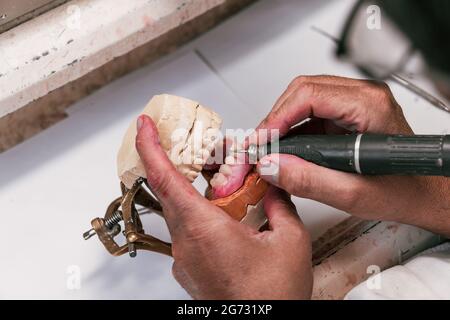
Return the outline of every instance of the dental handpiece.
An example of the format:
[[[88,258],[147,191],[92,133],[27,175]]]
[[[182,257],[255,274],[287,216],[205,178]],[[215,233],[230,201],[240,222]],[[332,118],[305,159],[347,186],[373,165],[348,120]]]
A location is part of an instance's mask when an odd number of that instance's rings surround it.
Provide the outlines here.
[[[413,136],[395,135],[353,134],[351,135],[294,135],[285,137],[276,142],[265,145],[250,145],[247,151],[251,163],[255,163],[267,154],[276,153],[294,155],[321,166],[346,172],[357,173],[365,175],[405,175],[428,176],[450,176],[450,135],[441,136],[435,135],[417,135]]]

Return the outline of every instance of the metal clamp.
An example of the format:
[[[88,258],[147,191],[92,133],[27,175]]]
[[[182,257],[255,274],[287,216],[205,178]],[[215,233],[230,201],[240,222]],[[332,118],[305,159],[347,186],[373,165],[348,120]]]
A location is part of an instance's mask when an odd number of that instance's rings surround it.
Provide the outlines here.
[[[83,234],[84,239],[87,240],[96,234],[110,254],[115,256],[119,256],[127,252],[129,253],[130,257],[135,257],[138,249],[152,251],[164,254],[171,256],[171,244],[146,234],[143,228],[139,213],[135,205],[137,204],[151,211],[162,215],[162,208],[158,200],[156,199],[142,187],[142,183],[147,181],[140,177],[129,190],[121,183],[122,196],[116,199],[108,206],[104,218],[96,218],[91,221],[92,228]],[[120,247],[114,239],[120,232],[121,228],[119,222],[124,221],[124,229],[123,234],[126,240],[126,244]]]

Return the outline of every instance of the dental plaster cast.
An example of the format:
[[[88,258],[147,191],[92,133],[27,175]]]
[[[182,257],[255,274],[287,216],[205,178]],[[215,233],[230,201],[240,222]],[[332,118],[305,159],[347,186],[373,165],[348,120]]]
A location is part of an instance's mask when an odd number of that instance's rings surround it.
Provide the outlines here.
[[[164,94],[154,96],[142,112],[152,118],[158,130],[161,146],[177,169],[182,174],[191,182],[195,180],[210,157],[212,152],[220,141],[220,128],[222,121],[219,115],[196,102],[185,98]],[[248,164],[230,164],[230,160],[220,166],[219,172],[204,171],[203,175],[210,185],[206,191],[206,197],[214,204],[221,208],[235,219],[258,229],[263,226],[266,220],[261,200],[266,192],[268,186]],[[127,130],[117,157],[118,174],[120,179],[127,188],[131,188],[135,181],[140,177],[146,178],[146,173],[135,146],[135,138],[137,133],[136,121],[133,121]]]
[[[164,94],[154,96],[145,108],[142,113],[151,117],[158,130],[161,146],[177,169],[182,174],[192,183],[199,174],[214,148],[220,134],[220,128],[222,121],[218,114],[194,101],[173,95]],[[137,132],[136,121],[132,121],[125,135],[117,157],[117,165],[119,178],[127,188],[131,188],[135,181],[140,177],[146,178],[146,173],[135,146],[135,139]]]

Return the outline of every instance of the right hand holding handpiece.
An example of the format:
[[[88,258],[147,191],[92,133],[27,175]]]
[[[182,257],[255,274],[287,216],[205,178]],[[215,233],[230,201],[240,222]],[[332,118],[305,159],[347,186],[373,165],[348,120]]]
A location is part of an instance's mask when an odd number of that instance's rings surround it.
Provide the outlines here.
[[[193,298],[210,299],[310,299],[312,288],[311,242],[307,231],[297,213],[288,193],[272,186],[265,196],[263,204],[269,223],[269,230],[261,232],[235,220],[198,193],[187,179],[177,171],[160,145],[158,131],[152,119],[144,115],[139,117],[137,128],[136,147],[145,168],[148,184],[161,203],[172,241],[172,252],[174,260],[173,273],[178,282]]]
[[[337,171],[316,165],[294,156],[273,154],[261,159],[258,168],[264,179],[294,195],[315,200],[345,211],[365,219],[388,220],[419,226],[444,235],[450,236],[450,179],[439,177],[384,176],[363,176]],[[344,134],[351,131],[384,134],[414,134],[404,116],[401,108],[395,100],[388,86],[384,83],[328,76],[297,77],[277,101],[272,110],[257,129],[279,129],[281,137],[288,133],[293,126],[309,118],[309,122],[296,129],[306,134]],[[277,175],[264,175],[262,168],[273,166],[277,171]]]

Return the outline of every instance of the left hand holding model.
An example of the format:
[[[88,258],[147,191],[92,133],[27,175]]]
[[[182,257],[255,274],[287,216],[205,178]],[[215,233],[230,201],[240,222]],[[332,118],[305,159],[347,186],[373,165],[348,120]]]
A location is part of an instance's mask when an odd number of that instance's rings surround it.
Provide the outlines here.
[[[174,258],[173,271],[174,277],[193,298],[200,299],[307,299],[311,297],[312,284],[311,245],[309,235],[296,212],[288,194],[272,186],[264,200],[264,208],[269,221],[270,231],[259,232],[232,219],[224,211],[213,205],[196,191],[186,178],[177,172],[160,145],[157,130],[151,118],[142,115],[138,120],[138,133],[136,139],[136,146],[146,171],[148,184],[161,202],[173,244],[172,253]]]

